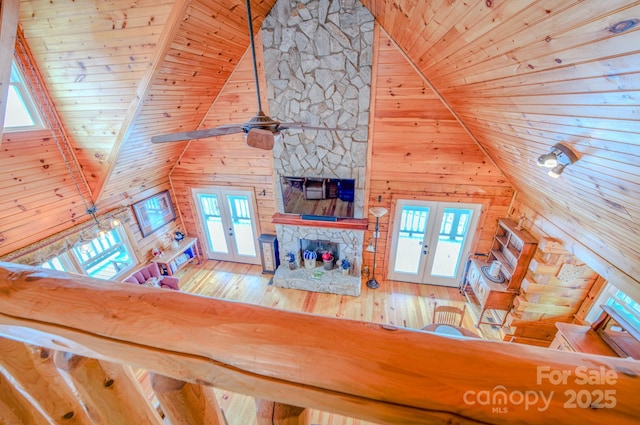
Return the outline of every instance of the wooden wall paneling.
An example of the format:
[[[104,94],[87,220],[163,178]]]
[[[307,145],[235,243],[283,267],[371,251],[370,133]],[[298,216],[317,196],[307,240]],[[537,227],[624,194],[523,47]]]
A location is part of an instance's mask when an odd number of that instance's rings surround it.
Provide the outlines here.
[[[433,12],[423,7],[422,20],[404,15],[405,5],[401,2],[382,3],[371,1],[366,3],[376,14],[376,18],[390,33],[420,70],[430,81],[517,187],[531,201],[533,210],[542,213],[564,238],[571,233],[571,247],[593,263],[614,264],[620,269],[611,273],[625,281],[637,281],[638,271],[632,264],[640,257],[634,240],[640,232],[638,225],[637,166],[639,153],[635,141],[639,134],[637,104],[638,80],[637,42],[638,26],[633,23],[640,6],[636,1],[618,0],[612,2],[587,5],[578,1],[512,2],[496,4],[473,15],[468,11],[480,3],[451,5]],[[550,182],[545,173],[534,165],[537,157],[558,141],[576,148],[580,158],[557,182]],[[408,34],[420,33],[422,24],[422,33],[435,37],[425,42]],[[445,19],[455,15],[455,23]]]
[[[171,42],[171,47],[159,66],[158,72],[151,84],[142,109],[136,118],[129,139],[121,148],[120,157],[105,188],[105,195],[112,196],[116,193],[129,190],[124,182],[132,180],[132,171],[137,176],[155,176],[157,181],[168,175],[187,144],[182,143],[151,145],[148,138],[152,135],[199,128],[212,103],[219,95],[248,45],[248,35],[240,13],[230,12],[225,4],[198,2],[190,2],[186,14]],[[139,163],[140,153],[148,150],[152,151],[151,161]],[[259,13],[270,7],[268,2],[257,7]],[[240,122],[251,117],[252,112],[247,114]],[[260,15],[256,14],[256,23],[261,21]]]
[[[374,84],[375,109],[373,115],[374,132],[372,137],[371,160],[368,202],[370,206],[385,206],[391,212],[380,219],[380,238],[378,242],[377,270],[376,277],[386,275],[390,236],[388,231],[394,212],[395,199],[415,199],[454,202],[473,202],[483,204],[483,211],[471,252],[487,252],[499,217],[506,216],[513,194],[513,189],[499,170],[493,165],[447,108],[422,80],[395,45],[381,32],[378,54],[377,77]],[[372,237],[376,219],[369,216],[369,230],[365,232],[365,246]],[[363,251],[363,263],[371,267],[373,254]],[[430,111],[426,114],[422,112],[425,107]]]
[[[257,206],[258,227],[262,233],[275,233],[275,226],[271,221],[276,208],[272,152],[247,147],[243,134],[235,134],[194,141],[188,144],[171,174],[171,179],[180,207],[187,232],[191,234],[199,234],[191,192],[192,188],[212,186],[227,186],[248,188],[253,191]],[[251,57],[247,51],[240,61],[214,103],[202,124],[203,129],[227,123],[243,122],[249,119],[256,113],[255,94]],[[261,42],[258,35],[256,45],[256,53],[259,70],[263,69]],[[267,106],[267,98],[262,98],[263,106]],[[261,87],[266,87],[265,81],[260,80]],[[266,90],[260,90],[263,97]]]
[[[581,2],[559,4],[548,13],[542,8],[536,8],[510,18],[516,25],[510,25],[509,29],[496,28],[475,42],[492,45],[491,56],[487,56],[486,51],[477,50],[470,55],[468,51],[465,58],[466,67],[453,68],[446,59],[438,62],[438,66],[428,69],[420,68],[428,75],[435,75],[434,84],[446,83],[449,87],[473,82],[531,72],[557,67],[562,63],[572,63],[571,52],[580,52],[582,46],[588,46],[578,58],[582,61],[588,60],[590,55],[598,54],[606,50],[600,50],[598,43],[602,40],[605,45],[612,34],[607,31],[608,26],[617,22],[610,12],[616,8],[616,2],[597,5],[586,15],[581,8]],[[611,56],[615,56],[615,52],[622,46],[616,46],[613,42]],[[573,36],[571,31],[576,31],[579,36]],[[630,3],[618,0],[617,4]],[[487,40],[495,35],[500,38]],[[604,17],[599,23],[597,17]],[[456,62],[462,57],[455,57]],[[593,30],[587,25],[593,25]],[[527,31],[521,31],[526,27]]]
[[[102,174],[101,174],[94,191],[99,198],[116,167],[116,163],[123,145],[126,142],[133,130],[140,128],[133,125],[145,105],[147,97],[151,90],[153,82],[159,73],[160,65],[167,53],[179,28],[188,5],[189,1],[183,0],[175,2],[171,9],[171,12],[159,38],[155,49],[153,53],[153,58],[149,66],[145,69],[138,84],[135,95],[132,101],[128,106],[122,125],[115,139],[114,145],[110,152],[108,169]]]
[[[68,69],[65,75],[45,74],[45,81],[54,98],[63,120],[77,149],[77,155],[94,190],[98,192],[105,174],[109,168],[109,156],[127,114],[127,110],[137,94],[136,90],[152,57],[171,7],[171,3],[159,3],[145,0],[133,6],[123,0],[100,6],[100,13],[96,13],[95,8],[75,8],[70,5],[54,4],[38,1],[24,2],[21,11],[21,24],[28,42],[37,59],[39,69],[47,70],[50,63],[53,67]],[[76,99],[61,94],[73,93],[81,97],[96,97],[95,87],[103,87],[108,84],[123,91],[101,91],[102,102],[86,103],[81,110],[75,110]],[[110,132],[97,137],[84,129],[91,128],[91,122],[97,122],[100,126],[109,128]],[[127,62],[137,66],[117,66]],[[72,25],[74,30],[68,31]]]

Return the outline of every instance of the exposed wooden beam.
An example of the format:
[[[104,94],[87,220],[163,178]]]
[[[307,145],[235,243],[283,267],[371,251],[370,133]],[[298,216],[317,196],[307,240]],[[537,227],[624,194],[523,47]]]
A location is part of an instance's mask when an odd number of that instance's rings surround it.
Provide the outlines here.
[[[207,385],[296,406],[310,407],[385,424],[430,424],[436,422],[482,423],[633,423],[640,415],[640,405],[636,403],[640,361],[557,351],[538,347],[472,339],[464,339],[364,322],[302,314],[129,284],[110,282],[3,262],[0,266],[0,334],[13,339],[28,339],[37,344],[150,370],[175,379]],[[566,408],[570,394],[585,391],[591,395],[596,390],[610,390],[608,400],[600,400],[603,405],[572,409]],[[492,392],[505,392],[505,404],[492,404]],[[599,380],[599,385],[582,382],[587,375]],[[509,414],[501,414],[494,409],[506,408]],[[524,404],[524,395],[530,395],[530,404]]]
[[[0,3],[0,143],[1,143],[4,125],[4,120],[7,103],[7,99],[10,80],[11,69],[17,34],[19,10],[19,0],[1,0]]]
[[[165,25],[160,38],[154,51],[154,57],[139,84],[137,88],[135,97],[129,107],[124,120],[116,137],[114,146],[110,153],[108,163],[108,168],[105,173],[101,174],[96,186],[93,192],[95,197],[94,202],[99,201],[105,186],[115,169],[116,165],[122,146],[126,141],[133,128],[136,119],[143,107],[148,93],[151,89],[156,76],[160,72],[161,66],[166,55],[170,48],[175,36],[179,29],[191,0],[178,0],[174,4],[170,15]]]

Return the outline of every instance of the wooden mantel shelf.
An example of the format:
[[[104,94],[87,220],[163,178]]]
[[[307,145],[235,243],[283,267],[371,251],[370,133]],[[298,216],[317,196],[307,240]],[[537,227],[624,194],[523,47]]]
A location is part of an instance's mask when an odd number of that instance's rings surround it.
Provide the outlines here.
[[[306,219],[302,219],[300,215],[294,214],[287,214],[275,213],[271,221],[276,224],[319,227],[358,230],[366,230],[368,223],[366,219],[344,218],[340,218],[336,221],[312,220]]]

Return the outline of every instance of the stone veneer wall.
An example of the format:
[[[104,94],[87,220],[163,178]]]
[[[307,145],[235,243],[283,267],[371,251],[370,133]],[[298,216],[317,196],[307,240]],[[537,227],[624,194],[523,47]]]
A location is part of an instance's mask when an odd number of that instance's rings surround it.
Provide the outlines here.
[[[364,232],[357,230],[333,229],[322,228],[306,226],[278,226],[278,236],[279,250],[282,258],[280,263],[286,263],[285,257],[289,253],[293,253],[296,257],[296,264],[303,267],[303,261],[300,254],[300,239],[319,240],[327,240],[333,242],[338,243],[340,256],[339,260],[348,259],[351,263],[354,259],[359,267],[360,261],[359,257],[363,243]]]
[[[281,176],[337,178],[355,179],[354,218],[364,218],[364,191],[365,187],[373,43],[374,18],[359,0],[279,0],[263,22],[262,37],[270,116],[282,122],[302,122],[314,126],[347,129],[343,131],[286,130],[276,139],[273,152],[278,212],[284,212],[279,181]],[[278,286],[354,295],[360,294],[359,267],[356,276],[344,277],[338,272],[326,273],[321,281],[310,279],[299,270],[291,274],[286,263],[286,253],[294,252],[297,264],[301,265],[299,239],[326,240],[338,243],[342,258],[356,259],[359,266],[364,232],[317,227],[276,225],[281,263],[273,282]]]
[[[356,218],[364,218],[364,193],[368,132],[374,18],[359,0],[332,1],[328,0],[279,0],[262,24],[262,36],[270,116],[282,122],[303,122],[313,126],[347,129],[350,131],[315,131],[286,130],[276,140],[273,152],[277,182],[281,176],[296,176],[356,179],[354,210]],[[280,184],[276,185],[279,212],[283,212]]]

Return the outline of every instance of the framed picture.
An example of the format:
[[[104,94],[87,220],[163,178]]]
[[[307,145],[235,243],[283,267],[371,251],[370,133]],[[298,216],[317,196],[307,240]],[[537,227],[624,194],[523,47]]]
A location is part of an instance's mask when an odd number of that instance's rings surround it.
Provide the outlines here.
[[[168,189],[136,203],[132,205],[138,223],[143,237],[147,236],[168,223],[176,219],[176,214],[173,207]]]

